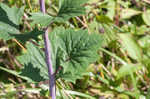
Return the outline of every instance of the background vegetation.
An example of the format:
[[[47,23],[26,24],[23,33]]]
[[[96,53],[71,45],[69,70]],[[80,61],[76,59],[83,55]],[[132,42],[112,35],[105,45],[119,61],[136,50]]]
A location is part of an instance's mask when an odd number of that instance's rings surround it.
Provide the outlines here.
[[[88,66],[87,70],[90,74],[79,79],[74,83],[67,82],[58,78],[57,87],[57,93],[58,99],[150,99],[150,47],[150,1],[148,0],[89,0],[86,4],[82,5],[86,7],[86,15],[71,18],[68,22],[64,23],[59,23],[53,24],[52,29],[58,26],[71,27],[77,29],[87,29],[89,33],[96,33],[100,34],[103,39],[102,46],[98,52],[99,58],[96,62]],[[26,43],[15,39],[7,40],[0,31],[0,95],[0,99],[48,99],[48,92],[47,81],[43,81],[39,83],[29,83],[25,80],[28,78],[23,78],[19,74],[24,66],[20,61],[20,56],[26,53]],[[40,7],[38,0],[0,0],[2,2],[10,7],[17,6],[18,8],[23,7],[25,8],[25,13],[23,13],[23,22],[19,26],[19,31],[26,32],[32,29],[36,22],[31,22],[29,13],[34,12],[39,12]],[[58,0],[46,0],[46,7],[48,15],[56,16],[58,9]],[[43,48],[42,36],[39,36],[39,40],[38,45]],[[0,15],[3,13],[0,9]]]

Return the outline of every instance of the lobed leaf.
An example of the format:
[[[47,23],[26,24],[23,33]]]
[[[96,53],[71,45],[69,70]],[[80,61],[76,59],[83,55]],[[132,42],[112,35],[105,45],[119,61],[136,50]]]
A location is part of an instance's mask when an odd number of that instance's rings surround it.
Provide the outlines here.
[[[57,55],[60,51],[61,53],[61,55],[59,55],[59,59],[60,59],[58,63],[60,64],[57,66],[62,66],[64,70],[64,74],[65,72],[76,73],[81,72],[86,70],[87,66],[91,63],[96,61],[98,57],[98,56],[97,52],[101,45],[102,40],[99,35],[95,34],[93,34],[89,35],[88,32],[89,31],[83,30],[74,31],[73,29],[66,29],[66,30],[63,28],[55,28],[58,30],[54,30],[53,34],[54,33],[56,33],[57,37],[57,42],[53,43],[54,44],[59,43],[57,50]],[[55,50],[54,48],[53,50]],[[57,60],[57,57],[56,58]]]
[[[102,41],[99,35],[97,34],[93,34],[89,35],[87,31],[88,30],[80,30],[76,31],[72,29],[65,29],[61,27],[57,28],[56,27],[49,37],[51,41],[52,51],[52,61],[54,69],[54,70],[58,70],[58,74],[56,75],[57,79],[60,78],[64,79],[67,81],[69,81],[75,83],[76,79],[81,79],[83,75],[85,75],[86,70],[89,65],[97,60],[98,56],[97,52],[100,46]],[[26,76],[33,80],[34,81],[42,81],[48,79],[48,70],[46,66],[44,54],[40,49],[33,45],[33,44],[30,43],[26,45],[28,50],[27,53],[23,55],[18,58],[21,63],[25,65],[24,69],[22,71],[21,75]],[[63,68],[59,70],[60,67],[64,67]],[[32,72],[33,74],[30,73]]]
[[[88,1],[89,0],[61,0],[60,3],[59,7],[59,11],[56,18],[55,17],[55,21],[67,21],[69,18],[82,15],[85,14],[85,9],[82,5]]]
[[[10,8],[6,5],[2,3],[0,3],[0,7],[6,12],[8,19],[14,23],[14,24],[18,25],[22,22],[21,21],[24,14],[24,7],[19,8],[15,7]]]
[[[0,4],[0,39],[8,40],[12,38],[14,38],[9,35],[11,33],[12,34],[16,34],[14,33],[18,34],[20,33],[19,30],[19,26],[13,22],[9,15],[8,14],[8,9],[11,9],[9,7],[1,3]]]
[[[80,79],[84,74],[85,73],[87,68],[89,65],[90,64],[94,62],[98,59],[98,55],[97,52],[101,45],[102,41],[101,37],[97,34],[93,34],[89,35],[87,30],[78,30],[76,31],[72,29],[65,29],[61,27],[57,28],[56,27],[52,33],[51,32],[50,38],[52,43],[53,61],[53,66],[54,64],[57,70],[60,66],[64,68],[58,73],[57,77],[59,78],[59,77],[64,79],[67,81],[75,82],[76,79]]]
[[[40,35],[44,33],[43,31],[39,31],[36,27],[33,31],[30,32],[24,33],[21,34],[19,30],[19,25],[21,22],[24,12],[24,8],[22,7],[23,8],[18,8],[14,7],[10,8],[6,5],[2,3],[0,3],[0,39],[7,40],[15,38],[22,42],[25,42],[31,39],[39,40],[38,39],[38,35]]]
[[[48,74],[47,70],[48,70],[46,66],[44,52],[42,52],[39,48],[35,46],[31,43],[28,43],[27,46],[27,53],[26,53],[21,56],[20,56],[17,58],[20,62],[21,63],[24,65],[24,69],[23,67],[21,74],[19,75],[25,76],[31,79],[36,82],[43,81],[47,79],[48,79]]]

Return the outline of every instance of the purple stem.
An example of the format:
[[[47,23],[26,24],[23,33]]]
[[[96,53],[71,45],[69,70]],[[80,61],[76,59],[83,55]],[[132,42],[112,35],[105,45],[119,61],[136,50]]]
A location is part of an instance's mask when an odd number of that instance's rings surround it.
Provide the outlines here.
[[[51,45],[50,41],[48,37],[48,28],[49,27],[45,28],[44,39],[45,49],[46,61],[48,69],[49,79],[49,88],[51,99],[56,99],[56,95],[55,80],[55,75],[53,69],[51,57]],[[45,14],[46,13],[45,8],[45,0],[39,0],[40,6],[40,10]]]

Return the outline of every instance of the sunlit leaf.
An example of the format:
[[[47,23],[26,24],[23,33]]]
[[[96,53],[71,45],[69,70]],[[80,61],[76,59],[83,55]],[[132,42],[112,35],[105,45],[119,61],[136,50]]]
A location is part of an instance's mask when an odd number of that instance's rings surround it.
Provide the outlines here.
[[[133,16],[140,14],[141,12],[136,10],[130,9],[122,9],[120,14],[120,18],[123,19],[128,19],[132,17]]]
[[[128,96],[124,94],[120,94],[116,96],[119,98],[117,99],[130,99],[129,96]]]
[[[107,15],[112,21],[115,15],[115,7],[116,3],[115,5],[115,0],[109,0],[108,5],[107,3],[108,8],[107,6],[108,11],[106,15]]]
[[[147,35],[139,39],[139,43],[141,47],[146,48],[150,48],[150,35]]]
[[[132,58],[139,61],[142,59],[142,51],[138,44],[136,42],[131,34],[125,33],[127,34],[120,33],[119,35],[121,42],[121,43],[123,47],[127,52],[128,55]]]
[[[142,15],[142,17],[144,21],[147,25],[150,25],[150,10],[146,10]]]

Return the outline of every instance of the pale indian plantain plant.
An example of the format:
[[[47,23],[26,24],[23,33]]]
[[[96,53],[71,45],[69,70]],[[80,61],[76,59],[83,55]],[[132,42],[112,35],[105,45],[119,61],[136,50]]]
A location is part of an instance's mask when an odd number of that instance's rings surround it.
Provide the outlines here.
[[[48,27],[50,27],[55,23],[64,23],[73,17],[78,16],[85,14],[85,9],[83,5],[88,1],[86,0],[59,0],[59,10],[56,17],[46,14],[45,4],[44,0],[39,0],[41,12],[31,13],[29,14],[31,15],[30,20],[32,20],[31,24],[36,26],[36,24],[40,24],[40,28],[36,28],[29,32],[23,33],[19,30],[19,25],[23,23],[22,18],[24,14],[24,7],[20,8],[15,7],[11,8],[10,8],[6,5],[1,3],[0,6],[0,38],[4,40],[14,39],[14,38],[21,42],[26,44],[27,52],[22,55],[18,57],[18,59],[24,66],[20,74],[21,77],[26,77],[29,82],[38,82],[42,81],[49,80],[49,88],[51,99],[56,99],[56,83],[55,85],[56,80],[61,79],[65,80],[66,81],[74,83],[77,79],[81,79],[85,74],[86,76],[86,70],[89,65],[90,64],[94,62],[98,59],[98,54],[97,52],[101,45],[102,41],[102,39],[99,34],[93,33],[89,34],[87,30],[79,29],[77,30],[73,28],[66,28],[62,26],[60,27],[55,27],[52,32],[48,33]],[[31,41],[29,40],[39,41],[39,40],[38,36],[43,34],[44,44],[44,51],[39,47],[28,41]]]

